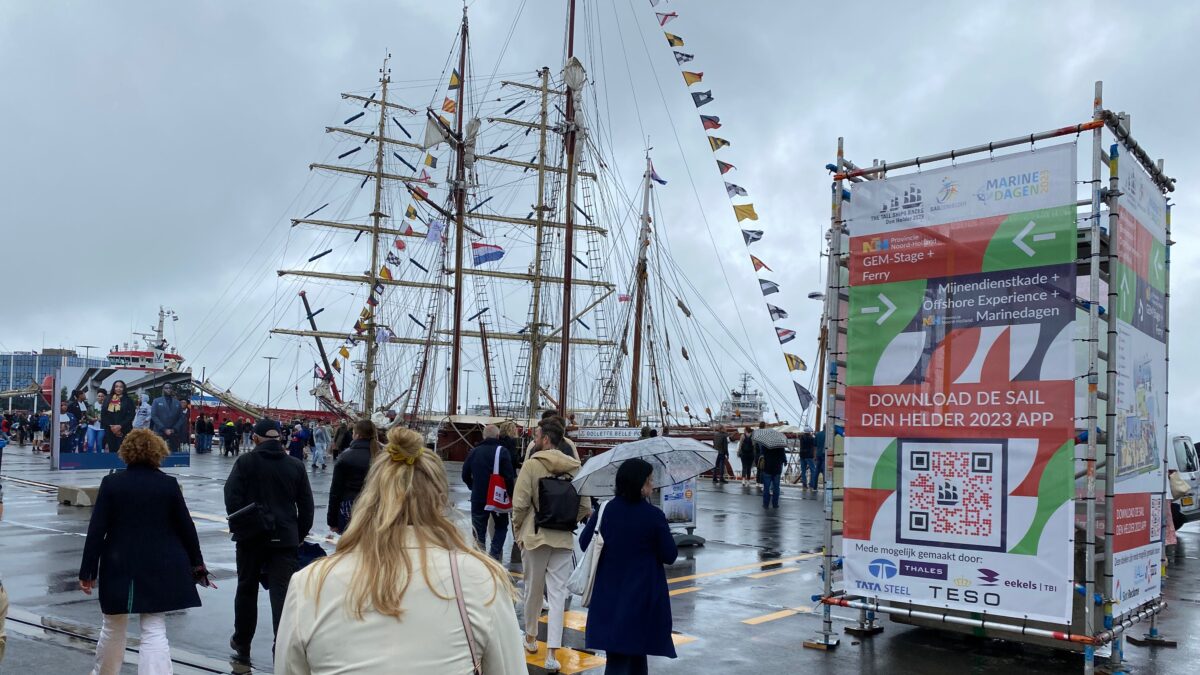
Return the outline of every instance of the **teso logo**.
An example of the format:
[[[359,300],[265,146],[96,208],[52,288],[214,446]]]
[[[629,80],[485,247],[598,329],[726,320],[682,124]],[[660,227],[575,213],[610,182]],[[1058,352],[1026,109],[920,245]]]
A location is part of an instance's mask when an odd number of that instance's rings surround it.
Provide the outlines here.
[[[872,560],[868,566],[868,570],[871,575],[880,579],[890,579],[895,577],[898,573],[898,568],[895,562],[888,559],[881,559]]]
[[[947,178],[943,178],[941,187],[936,198],[938,204],[943,204],[957,199],[959,192],[959,188],[958,183]]]
[[[1000,577],[999,573],[993,570],[985,568],[978,568],[979,575],[978,577],[981,581],[981,586],[997,586]]]
[[[1049,192],[1050,171],[1043,169],[993,178],[985,181],[976,192],[977,199],[982,202],[996,202],[1035,196]]]

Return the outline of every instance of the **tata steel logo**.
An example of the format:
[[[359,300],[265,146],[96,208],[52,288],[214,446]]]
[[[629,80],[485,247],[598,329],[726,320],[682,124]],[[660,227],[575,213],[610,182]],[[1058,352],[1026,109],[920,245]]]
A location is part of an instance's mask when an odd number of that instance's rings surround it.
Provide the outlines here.
[[[959,188],[958,183],[947,178],[943,178],[941,187],[936,198],[938,204],[943,204],[957,199],[959,192]]]
[[[996,571],[985,568],[978,568],[979,575],[978,579],[982,581],[981,586],[996,586],[1000,576]]]
[[[982,202],[992,201],[996,202],[1037,196],[1048,192],[1050,184],[1050,171],[1044,169],[988,179],[976,192],[976,198]]]
[[[898,567],[895,562],[889,559],[881,559],[872,560],[868,566],[868,570],[871,575],[877,578],[884,579],[890,579],[894,577],[898,574]]]

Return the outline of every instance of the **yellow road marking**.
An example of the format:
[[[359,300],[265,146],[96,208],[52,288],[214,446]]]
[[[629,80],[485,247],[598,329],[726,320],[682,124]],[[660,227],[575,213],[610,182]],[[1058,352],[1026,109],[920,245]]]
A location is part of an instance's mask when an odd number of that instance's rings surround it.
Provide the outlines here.
[[[799,571],[799,567],[790,567],[792,568],[787,568],[772,570],[755,574],[748,575],[749,578],[758,579]]]
[[[600,667],[606,663],[605,659],[586,653],[563,647],[556,649],[555,653],[560,665],[560,672],[569,675]],[[546,653],[546,643],[538,640],[538,652],[531,654],[526,651],[526,658],[527,664],[539,667],[544,666]]]
[[[698,638],[677,633],[672,633],[672,638],[673,644],[677,647],[688,643],[695,642]]]
[[[587,617],[586,613],[571,610],[564,612],[563,624],[565,628],[583,632],[586,629]],[[547,623],[547,616],[543,616],[539,619],[541,623]]]
[[[812,608],[806,607],[798,607],[796,608],[779,611],[764,615],[743,620],[742,623],[750,625],[757,625],[768,622],[793,616],[799,614],[809,614],[813,612]]]
[[[673,596],[694,592],[700,590],[700,586],[692,586],[688,587],[684,587],[670,590],[668,595]]]
[[[812,553],[796,556],[776,559],[749,564],[714,570],[683,576],[668,579],[669,584],[692,580],[753,569],[760,569],[764,567],[813,558],[820,557],[821,553]]]

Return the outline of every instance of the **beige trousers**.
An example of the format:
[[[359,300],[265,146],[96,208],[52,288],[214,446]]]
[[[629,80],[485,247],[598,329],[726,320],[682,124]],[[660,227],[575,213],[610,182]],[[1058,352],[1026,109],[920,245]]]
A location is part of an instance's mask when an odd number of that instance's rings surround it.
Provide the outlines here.
[[[523,556],[523,569],[525,588],[525,604],[524,608],[525,634],[537,636],[544,588],[548,603],[546,644],[549,649],[561,648],[565,605],[569,594],[567,583],[573,569],[573,550],[541,546],[525,550]]]

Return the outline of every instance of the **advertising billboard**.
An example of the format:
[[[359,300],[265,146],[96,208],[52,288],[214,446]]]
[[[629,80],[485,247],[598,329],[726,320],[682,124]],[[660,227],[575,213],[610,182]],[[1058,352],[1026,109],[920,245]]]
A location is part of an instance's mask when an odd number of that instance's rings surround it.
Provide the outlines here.
[[[855,184],[845,215],[850,237],[846,362],[844,555],[847,594],[1067,624],[1071,619],[1074,473],[1076,146],[1067,144],[949,167]]]

